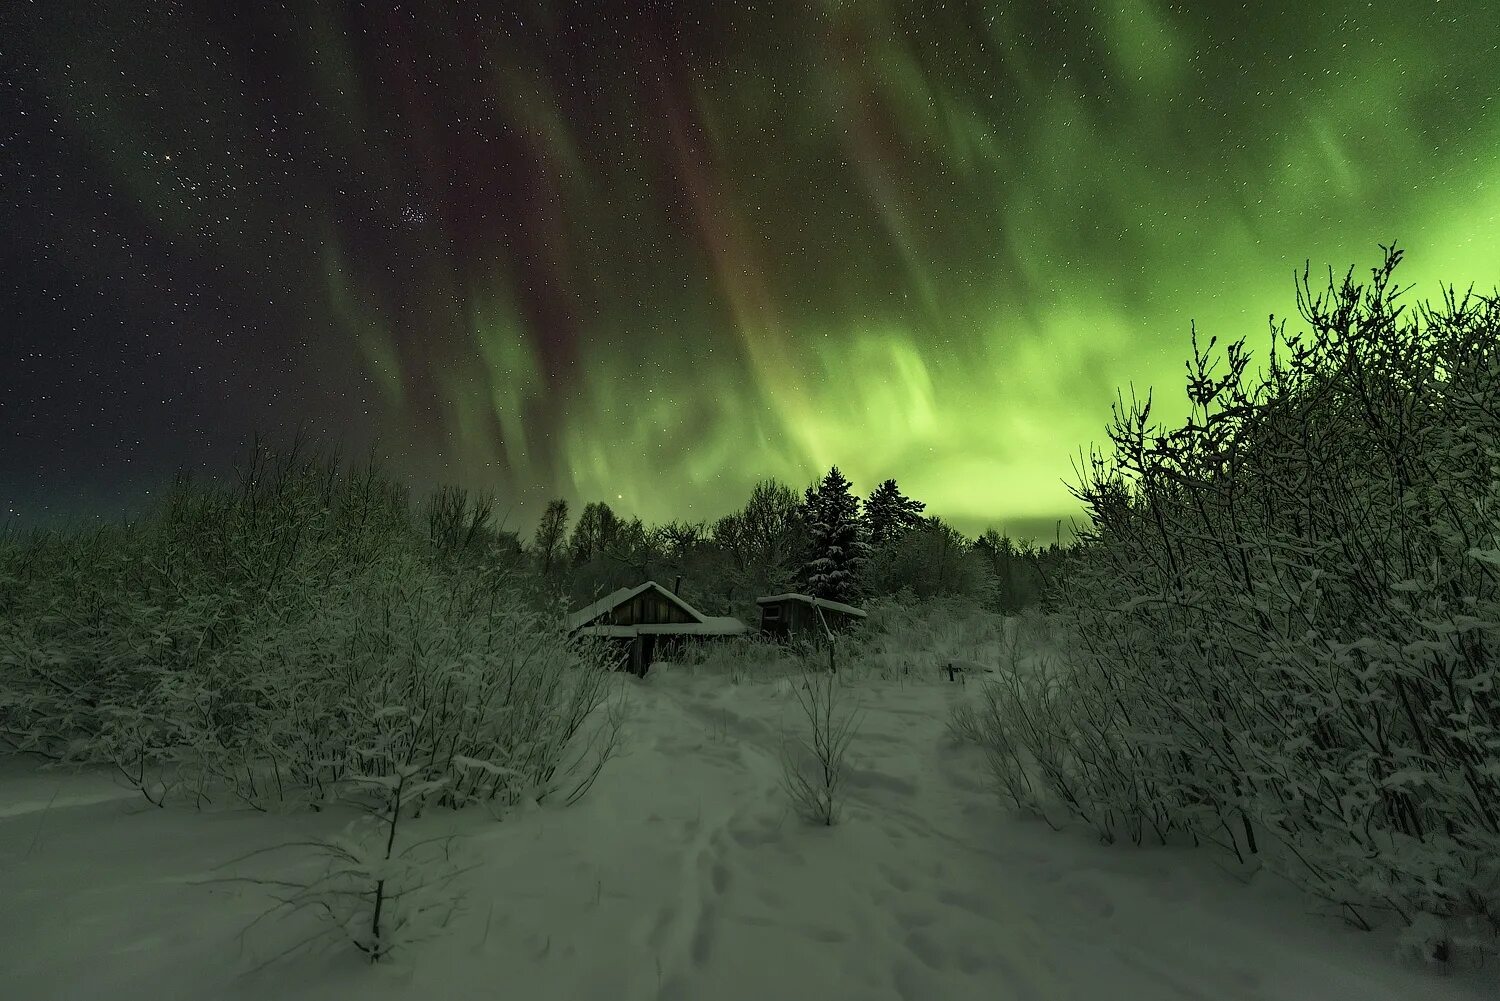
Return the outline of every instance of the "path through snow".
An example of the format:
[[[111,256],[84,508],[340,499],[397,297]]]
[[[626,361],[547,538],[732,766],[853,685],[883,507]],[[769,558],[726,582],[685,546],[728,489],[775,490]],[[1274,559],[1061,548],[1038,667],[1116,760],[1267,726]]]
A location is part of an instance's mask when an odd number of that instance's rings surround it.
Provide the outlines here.
[[[103,795],[93,778],[30,779],[0,788],[0,965],[11,1001],[110,998],[444,999],[758,1001],[769,998],[910,1001],[1057,999],[1244,999],[1471,999],[1496,997],[1478,976],[1446,977],[1399,964],[1378,940],[1311,913],[1304,897],[1268,882],[1244,887],[1203,853],[1104,846],[1008,815],[988,791],[981,753],[946,738],[946,711],[962,685],[864,682],[848,693],[862,701],[864,720],[850,752],[850,804],[841,826],[812,828],[791,813],[778,783],[781,733],[803,727],[795,702],[777,682],[732,685],[722,676],[659,666],[645,681],[621,677],[632,705],[625,746],[586,799],[570,809],[538,809],[500,824],[471,812],[425,817],[432,831],[457,824],[480,868],[466,877],[468,909],[443,938],[425,944],[410,962],[370,967],[346,952],[299,957],[246,973],[288,942],[294,926],[264,924],[241,940],[239,932],[265,905],[255,891],[198,883],[237,854],[315,832],[327,819],[150,809],[134,800],[85,802]]]

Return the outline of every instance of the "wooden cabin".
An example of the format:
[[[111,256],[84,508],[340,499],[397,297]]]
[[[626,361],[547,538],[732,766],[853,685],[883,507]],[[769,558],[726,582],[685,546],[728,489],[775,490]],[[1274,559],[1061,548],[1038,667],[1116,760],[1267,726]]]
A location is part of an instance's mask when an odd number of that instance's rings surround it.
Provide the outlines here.
[[[643,677],[653,660],[670,649],[687,643],[748,633],[748,626],[737,617],[705,615],[673,592],[651,580],[634,587],[622,588],[569,615],[567,621],[570,635],[599,637],[615,642],[620,650],[621,666]]]
[[[798,593],[789,593],[756,598],[760,612],[760,633],[780,639],[802,636],[816,637],[828,631],[838,632],[866,618],[866,612],[851,605]]]

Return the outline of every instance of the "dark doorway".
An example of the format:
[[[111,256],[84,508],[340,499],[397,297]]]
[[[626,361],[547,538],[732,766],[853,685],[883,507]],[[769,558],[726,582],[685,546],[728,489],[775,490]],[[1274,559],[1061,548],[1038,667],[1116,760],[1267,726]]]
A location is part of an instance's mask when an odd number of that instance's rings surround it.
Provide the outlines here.
[[[638,636],[638,658],[637,674],[641,677],[645,676],[654,658],[657,638],[653,635]]]

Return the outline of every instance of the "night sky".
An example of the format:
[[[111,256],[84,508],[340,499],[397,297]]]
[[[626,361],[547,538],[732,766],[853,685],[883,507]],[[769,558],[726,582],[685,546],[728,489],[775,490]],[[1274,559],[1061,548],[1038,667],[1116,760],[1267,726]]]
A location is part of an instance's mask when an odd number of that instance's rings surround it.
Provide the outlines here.
[[[270,3],[8,0],[0,19],[0,520],[109,515],[138,505],[180,468],[224,470],[255,433],[278,441],[298,429],[357,453],[372,448],[416,487],[447,481],[498,491],[512,526],[527,531],[547,496],[601,500],[650,520],[712,518],[741,503],[755,480],[772,475],[799,487],[835,462],[865,491],[886,476],[968,531],[992,524],[1045,537],[1073,510],[1062,482],[1079,447],[1100,439],[1117,385],[1155,386],[1176,415],[1190,319],[1206,334],[1262,340],[1268,313],[1291,313],[1293,268],[1377,264],[1379,243],[1400,239],[1419,295],[1440,280],[1491,288],[1500,277],[1500,11],[1494,0],[1269,2],[816,0],[771,3],[589,2]]]

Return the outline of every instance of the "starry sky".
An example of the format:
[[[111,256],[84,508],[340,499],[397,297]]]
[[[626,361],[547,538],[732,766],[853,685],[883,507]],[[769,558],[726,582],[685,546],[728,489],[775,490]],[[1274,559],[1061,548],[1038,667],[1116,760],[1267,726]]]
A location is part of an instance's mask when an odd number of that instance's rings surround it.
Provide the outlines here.
[[[1156,387],[1166,416],[1178,413],[1189,328],[1263,345],[1267,314],[1291,312],[1294,268],[1376,264],[1379,243],[1400,239],[1419,295],[1442,281],[1491,289],[1500,277],[1500,14],[1493,0],[1250,2],[899,0],[578,0],[262,3],[11,0],[0,16],[0,520],[110,515],[140,504],[178,469],[225,470],[256,433],[275,442],[299,429],[358,454],[370,449],[416,488],[447,481],[497,491],[510,524],[526,533],[546,497],[600,500],[649,520],[714,518],[769,475],[799,486],[836,462],[864,493],[888,475],[959,527],[1047,537],[1074,509],[1063,484],[1080,447],[1101,439],[1116,386]]]

